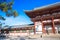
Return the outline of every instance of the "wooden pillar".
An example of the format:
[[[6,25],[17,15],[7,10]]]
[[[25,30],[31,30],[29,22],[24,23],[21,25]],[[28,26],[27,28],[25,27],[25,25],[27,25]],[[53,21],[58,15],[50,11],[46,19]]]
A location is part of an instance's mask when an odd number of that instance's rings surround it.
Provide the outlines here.
[[[27,34],[30,35],[30,34],[29,30],[26,30]]]
[[[42,27],[42,33],[46,33],[46,32],[43,21],[41,19]]]
[[[55,27],[54,22],[54,18],[52,16],[52,32],[55,33]]]
[[[34,22],[34,34],[36,34],[36,30],[35,25],[36,27],[36,22]]]
[[[22,30],[20,30],[20,33],[22,33]]]

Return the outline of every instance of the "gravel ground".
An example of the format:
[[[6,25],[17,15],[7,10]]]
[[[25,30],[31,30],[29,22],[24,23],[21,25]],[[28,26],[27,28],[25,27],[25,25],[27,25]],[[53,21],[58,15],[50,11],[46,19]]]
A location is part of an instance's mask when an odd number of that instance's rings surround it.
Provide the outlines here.
[[[60,38],[38,38],[36,39],[25,39],[28,40],[60,40]]]
[[[59,36],[58,38],[56,38],[47,37],[43,38],[34,38],[22,37],[11,37],[9,38],[0,38],[0,40],[60,40]]]
[[[47,35],[40,37],[41,36],[38,37],[36,36],[38,35],[30,36],[33,37],[37,37],[38,38],[31,38],[28,36],[25,37],[21,36],[11,36],[7,37],[9,36],[5,37],[0,37],[0,40],[60,40],[60,34],[58,35]]]

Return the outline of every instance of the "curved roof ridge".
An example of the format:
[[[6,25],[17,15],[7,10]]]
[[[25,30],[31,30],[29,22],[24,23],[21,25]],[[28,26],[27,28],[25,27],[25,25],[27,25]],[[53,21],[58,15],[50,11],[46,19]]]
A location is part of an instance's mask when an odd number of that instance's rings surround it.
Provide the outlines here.
[[[35,8],[32,10],[25,10],[23,11],[27,12],[40,9],[47,8],[55,6],[60,5],[60,2],[55,2],[57,3],[50,4],[43,6]]]
[[[40,9],[48,7],[48,8],[54,6],[60,5],[60,2],[57,2],[55,3],[44,6],[38,7],[39,8],[34,8],[34,10]]]

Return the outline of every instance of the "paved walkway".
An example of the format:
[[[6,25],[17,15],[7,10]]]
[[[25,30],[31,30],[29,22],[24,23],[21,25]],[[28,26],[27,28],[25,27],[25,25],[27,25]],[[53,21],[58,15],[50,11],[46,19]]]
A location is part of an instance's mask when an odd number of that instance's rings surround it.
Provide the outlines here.
[[[49,38],[51,37],[47,38],[31,38],[33,39],[22,37],[19,37],[15,38],[6,38],[0,39],[1,40],[60,40],[60,38]]]
[[[17,36],[13,36],[6,38],[0,38],[0,40],[60,40],[60,34],[52,34],[48,35],[42,35],[42,37],[41,39],[41,35],[33,35],[29,37],[30,36],[23,37],[19,36],[15,37]],[[31,37],[31,38],[30,39],[30,37]],[[36,37],[38,38],[35,38]]]
[[[39,38],[37,39],[25,39],[28,40],[60,40],[60,38]]]

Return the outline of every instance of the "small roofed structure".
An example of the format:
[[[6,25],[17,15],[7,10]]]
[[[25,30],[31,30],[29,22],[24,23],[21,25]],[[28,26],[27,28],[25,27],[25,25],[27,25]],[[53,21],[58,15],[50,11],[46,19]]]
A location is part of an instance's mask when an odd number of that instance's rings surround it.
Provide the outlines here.
[[[34,22],[34,25],[35,25],[35,29],[37,25],[39,24],[40,27],[40,29],[43,29],[41,30],[42,31],[42,33],[47,33],[47,31],[46,31],[47,29],[45,29],[45,25],[51,25],[52,27],[51,28],[52,28],[52,33],[55,33],[55,24],[60,24],[60,2],[53,4],[47,6],[41,7],[40,8],[35,8],[35,9],[28,11],[25,10],[25,12],[30,18],[32,22]],[[58,19],[58,21],[56,19]],[[56,21],[54,21],[55,19]],[[44,22],[44,21],[46,21]],[[40,23],[39,23],[40,22]],[[37,23],[38,23],[38,24]],[[36,32],[35,33],[36,33]]]

